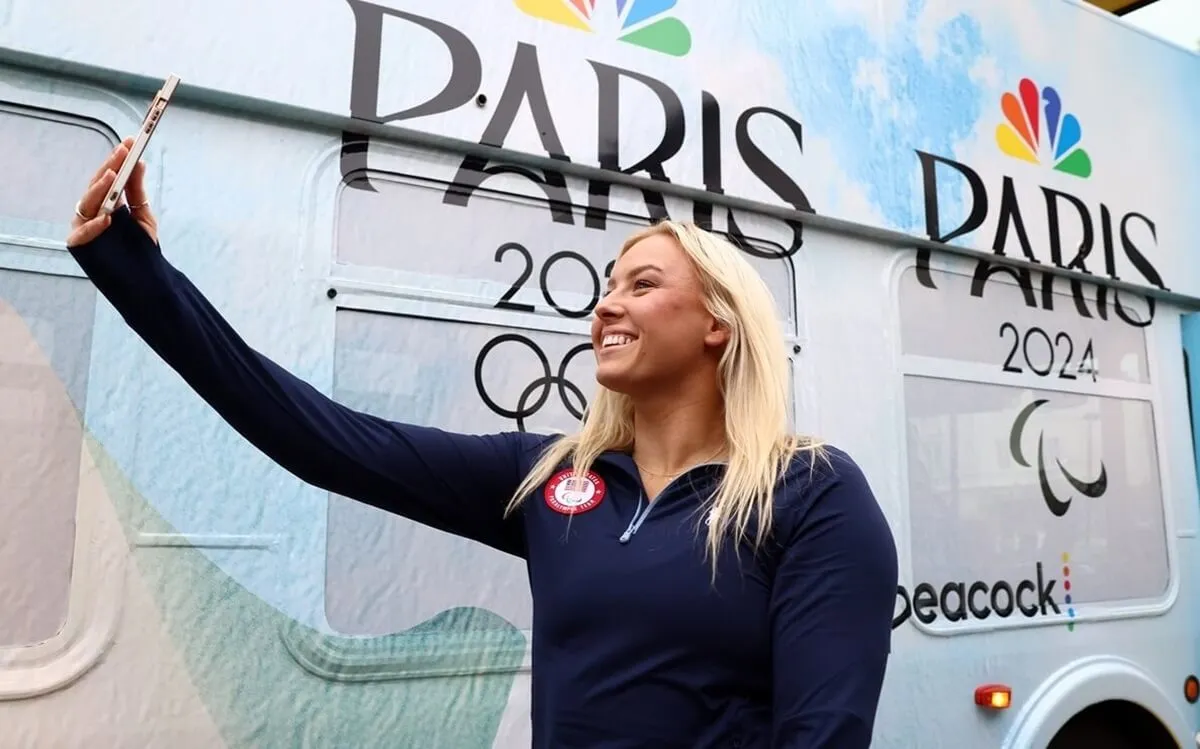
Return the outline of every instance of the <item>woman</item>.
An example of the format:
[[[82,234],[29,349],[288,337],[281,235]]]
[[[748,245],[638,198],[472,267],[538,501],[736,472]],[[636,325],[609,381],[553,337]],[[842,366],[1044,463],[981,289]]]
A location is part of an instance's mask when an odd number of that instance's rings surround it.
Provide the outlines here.
[[[845,453],[787,433],[786,362],[769,292],[739,252],[726,242],[694,227],[665,223],[639,232],[623,246],[591,328],[599,387],[578,436],[556,437],[514,433],[473,436],[387,421],[337,405],[247,346],[187,279],[163,259],[139,164],[125,192],[129,202],[109,218],[96,212],[131,141],[113,151],[77,205],[68,247],[89,278],[138,334],[244,437],[296,476],[319,487],[525,558],[533,597],[533,744],[548,749],[705,749],[709,747],[851,749],[868,746],[887,661],[897,574],[896,549],[888,526],[861,472]]]

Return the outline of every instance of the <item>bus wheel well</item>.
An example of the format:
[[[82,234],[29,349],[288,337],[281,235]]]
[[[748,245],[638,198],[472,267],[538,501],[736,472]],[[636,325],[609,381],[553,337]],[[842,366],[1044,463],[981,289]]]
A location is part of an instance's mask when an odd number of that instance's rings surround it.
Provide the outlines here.
[[[1091,705],[1075,715],[1061,728],[1046,749],[1180,749],[1178,745],[1162,722],[1151,712],[1138,704],[1123,700],[1109,700]]]

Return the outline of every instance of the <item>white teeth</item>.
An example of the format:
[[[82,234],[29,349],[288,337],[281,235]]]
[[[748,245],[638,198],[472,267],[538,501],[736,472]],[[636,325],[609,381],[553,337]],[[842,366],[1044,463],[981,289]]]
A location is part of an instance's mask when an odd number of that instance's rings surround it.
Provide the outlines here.
[[[618,334],[611,334],[603,337],[602,346],[605,348],[616,346],[624,345],[630,342],[631,338],[627,336]]]

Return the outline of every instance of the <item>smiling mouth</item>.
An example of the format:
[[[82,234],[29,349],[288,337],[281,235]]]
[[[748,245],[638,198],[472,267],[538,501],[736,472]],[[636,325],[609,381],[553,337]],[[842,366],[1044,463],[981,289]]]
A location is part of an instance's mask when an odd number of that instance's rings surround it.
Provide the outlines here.
[[[628,336],[619,334],[611,334],[604,337],[602,341],[601,348],[606,350],[623,346],[629,343],[634,339]]]

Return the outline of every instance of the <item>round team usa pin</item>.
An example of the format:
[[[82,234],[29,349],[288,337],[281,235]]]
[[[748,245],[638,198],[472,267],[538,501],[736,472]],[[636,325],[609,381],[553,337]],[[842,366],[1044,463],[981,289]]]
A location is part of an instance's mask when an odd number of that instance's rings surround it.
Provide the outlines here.
[[[593,471],[589,471],[582,477],[574,477],[571,468],[557,473],[546,484],[544,493],[546,504],[555,511],[567,515],[573,515],[590,511],[599,505],[605,496],[606,488],[603,479]]]

